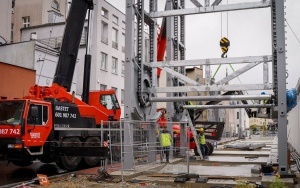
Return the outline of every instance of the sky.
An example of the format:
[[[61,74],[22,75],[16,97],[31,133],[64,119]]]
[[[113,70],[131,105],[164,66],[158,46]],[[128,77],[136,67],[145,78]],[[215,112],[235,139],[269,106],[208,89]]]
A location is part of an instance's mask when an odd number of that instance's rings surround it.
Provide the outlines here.
[[[271,55],[271,23],[270,8],[258,9],[218,13],[214,13],[197,15],[190,15],[186,16],[186,59],[195,59],[218,58],[222,55],[220,48],[219,42],[222,37],[227,37],[230,41],[230,46],[227,57],[261,56],[259,55]],[[286,14],[285,19],[287,20],[285,29],[286,33],[286,59],[288,76],[287,81],[287,89],[295,88],[300,76],[300,26],[299,22],[300,12],[300,1],[296,0],[285,0],[286,10]],[[229,84],[261,84],[263,76],[261,64],[241,75],[236,79],[232,80]],[[245,66],[245,64],[233,65],[232,66],[226,65],[222,65],[216,75],[216,81],[225,77],[227,68],[229,74],[233,72],[232,69],[236,70],[241,67]],[[125,13],[125,6],[126,0],[105,0],[121,11]],[[257,2],[260,0],[223,0],[222,4],[227,4],[247,2]],[[166,0],[158,0],[158,10],[163,11]],[[194,8],[195,6],[188,0],[186,0],[186,8]],[[271,83],[272,81],[272,69],[270,63],[269,70],[269,77]],[[212,66],[212,76],[216,71],[218,66]],[[205,0],[197,0],[203,5]],[[148,8],[148,1],[145,2]],[[265,94],[271,94],[269,91]],[[160,19],[157,23],[160,24]]]

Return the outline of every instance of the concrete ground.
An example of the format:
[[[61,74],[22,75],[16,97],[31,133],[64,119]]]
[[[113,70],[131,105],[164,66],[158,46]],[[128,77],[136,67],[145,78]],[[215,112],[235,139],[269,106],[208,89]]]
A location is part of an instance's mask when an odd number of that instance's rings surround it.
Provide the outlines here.
[[[110,175],[114,177],[115,181],[120,181],[140,184],[141,182],[146,185],[153,185],[181,187],[204,187],[223,186],[234,187],[237,185],[247,182],[253,182],[264,185],[268,187],[274,181],[275,175],[262,175],[259,170],[260,164],[267,164],[270,159],[270,156],[277,152],[276,137],[262,137],[255,135],[249,139],[229,141],[225,143],[219,143],[218,147],[208,159],[204,160],[199,160],[194,157],[179,159],[175,158],[170,161],[170,163],[162,163],[159,161],[149,164],[136,165],[134,170],[121,170],[109,171]],[[229,144],[245,144],[266,143],[267,146],[250,151],[233,148],[228,148],[224,149],[224,144]],[[280,181],[284,181],[287,187],[294,187],[294,180],[290,178],[288,179],[280,179]],[[180,176],[189,174],[189,180],[181,183],[175,182],[175,180],[183,180]],[[88,173],[87,171],[83,171],[81,173]]]

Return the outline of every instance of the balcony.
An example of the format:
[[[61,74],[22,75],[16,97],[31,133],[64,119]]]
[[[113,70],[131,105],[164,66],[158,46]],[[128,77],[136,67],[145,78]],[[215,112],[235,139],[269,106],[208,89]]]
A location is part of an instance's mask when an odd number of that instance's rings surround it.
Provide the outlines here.
[[[104,35],[101,35],[101,42],[105,44],[108,44],[108,37]]]
[[[60,36],[62,37],[56,37],[43,39],[39,39],[38,41],[52,48],[60,50],[62,43],[62,38],[64,37]],[[86,36],[84,33],[81,37],[80,44],[80,46],[86,45],[87,43]]]
[[[113,41],[112,42],[112,47],[116,49],[118,49],[118,43]]]

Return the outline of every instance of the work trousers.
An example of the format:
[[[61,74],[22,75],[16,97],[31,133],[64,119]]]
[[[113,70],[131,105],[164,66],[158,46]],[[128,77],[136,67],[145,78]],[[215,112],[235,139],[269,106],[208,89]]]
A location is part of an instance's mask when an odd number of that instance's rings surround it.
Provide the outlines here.
[[[168,146],[166,147],[162,147],[162,151],[164,155],[165,153],[166,161],[167,162],[169,162],[169,153],[170,147]]]
[[[200,148],[202,156],[205,157],[206,155],[206,150],[205,152],[206,148],[206,144],[200,144]]]

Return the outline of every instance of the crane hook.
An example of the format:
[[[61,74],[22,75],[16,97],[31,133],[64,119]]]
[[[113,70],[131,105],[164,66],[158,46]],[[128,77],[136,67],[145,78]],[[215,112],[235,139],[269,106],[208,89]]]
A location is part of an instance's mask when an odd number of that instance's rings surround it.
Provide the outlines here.
[[[230,43],[230,41],[225,37],[223,37],[220,41],[220,46],[223,54],[220,56],[223,58],[227,58],[227,53],[229,49]]]

